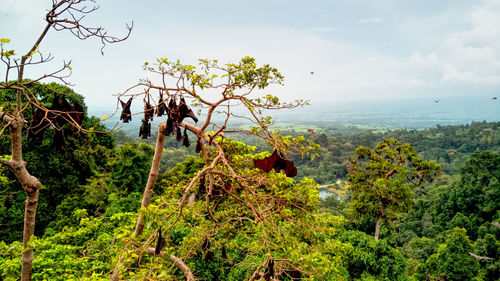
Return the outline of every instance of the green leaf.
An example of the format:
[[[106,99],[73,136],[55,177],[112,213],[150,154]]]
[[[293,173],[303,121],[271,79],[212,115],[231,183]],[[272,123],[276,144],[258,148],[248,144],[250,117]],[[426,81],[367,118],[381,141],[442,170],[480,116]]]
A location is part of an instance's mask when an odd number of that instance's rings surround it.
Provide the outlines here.
[[[0,41],[0,43],[10,43],[11,40],[7,38],[1,38]]]

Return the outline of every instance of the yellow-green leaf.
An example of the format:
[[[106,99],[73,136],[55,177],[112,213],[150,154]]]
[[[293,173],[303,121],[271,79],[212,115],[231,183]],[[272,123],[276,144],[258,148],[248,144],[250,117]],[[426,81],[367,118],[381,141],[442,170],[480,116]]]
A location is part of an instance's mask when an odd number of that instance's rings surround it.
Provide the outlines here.
[[[7,38],[1,38],[0,41],[0,43],[10,43],[11,40]]]

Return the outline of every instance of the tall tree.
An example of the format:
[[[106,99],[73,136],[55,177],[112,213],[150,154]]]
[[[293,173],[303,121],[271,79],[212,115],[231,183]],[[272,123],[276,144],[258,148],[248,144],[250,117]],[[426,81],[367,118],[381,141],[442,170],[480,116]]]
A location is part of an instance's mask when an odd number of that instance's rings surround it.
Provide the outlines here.
[[[163,237],[171,237],[174,229],[178,226],[192,203],[198,198],[206,202],[206,213],[211,219],[211,230],[195,239],[206,239],[210,244],[220,225],[229,222],[248,219],[264,229],[264,237],[259,251],[271,252],[275,242],[272,238],[277,232],[279,222],[278,217],[284,220],[287,216],[279,211],[294,200],[274,193],[272,179],[255,170],[256,163],[265,163],[264,167],[258,167],[266,172],[284,170],[287,176],[293,177],[297,172],[291,163],[286,160],[286,155],[305,155],[315,151],[317,146],[301,137],[291,138],[269,130],[273,120],[266,115],[267,111],[301,106],[308,103],[302,99],[289,103],[280,101],[277,97],[264,92],[265,88],[272,84],[282,84],[283,77],[276,68],[266,65],[258,66],[254,58],[246,57],[235,63],[221,64],[216,60],[201,59],[198,66],[186,65],[163,58],[157,59],[155,64],[146,63],[143,68],[155,77],[150,80],[143,80],[120,95],[122,108],[121,119],[127,123],[133,115],[130,111],[130,102],[140,99],[144,104],[142,124],[139,134],[146,139],[150,134],[150,121],[153,117],[153,111],[160,119],[166,111],[166,122],[161,122],[158,128],[157,141],[148,181],[145,187],[141,210],[133,237],[137,243],[149,243],[141,241],[149,214],[147,210],[150,205],[156,180],[159,173],[159,165],[166,137],[172,135],[189,147],[188,131],[196,136],[195,144],[205,165],[187,183],[177,179],[183,194],[178,198],[172,198],[177,204],[166,217],[175,219],[165,226]],[[239,145],[227,139],[235,133],[252,135],[262,138],[275,151],[265,159],[257,159],[255,163],[247,148],[239,150]],[[273,255],[254,268],[255,274],[251,281],[266,274],[264,269],[272,264],[277,267],[284,266],[283,261],[273,261]],[[224,213],[224,217],[215,217],[215,211],[225,199],[219,199],[224,198],[233,204],[226,207],[234,210],[238,207],[243,208],[237,211]],[[191,280],[192,274],[187,266],[178,258],[169,254],[168,258],[185,273],[186,279]],[[117,280],[123,269],[127,254],[125,250],[118,262],[112,279]],[[233,119],[244,119],[253,126],[249,129],[235,126]],[[198,115],[193,112],[189,106],[198,107]],[[243,160],[238,152],[248,154]],[[176,241],[166,240],[167,245],[172,245]]]
[[[50,128],[45,128],[36,134],[32,134],[34,130],[28,129],[29,135],[23,143],[23,160],[27,162],[27,170],[44,184],[44,195],[39,198],[37,213],[43,212],[42,216],[37,217],[35,236],[42,234],[46,226],[55,219],[55,209],[69,194],[75,195],[80,191],[77,186],[85,183],[87,179],[104,166],[105,154],[113,145],[113,137],[109,134],[78,134],[78,129],[67,126],[61,131]],[[8,208],[0,208],[0,224],[4,227],[0,229],[0,240],[12,242],[21,239],[23,232],[24,199],[25,195],[20,185],[12,173],[8,173],[11,182],[0,187],[0,201],[7,201]],[[87,128],[93,127],[98,119],[94,117],[89,118],[86,113],[86,108],[83,97],[67,87],[54,83],[40,85],[29,85],[30,90],[36,95],[37,99],[43,106],[50,108],[56,95],[50,88],[62,93],[69,104],[79,103],[83,109],[82,127]],[[11,151],[9,138],[3,136],[0,140],[0,155],[8,155]],[[0,104],[7,100],[15,100],[16,92],[12,90],[0,90]],[[60,136],[64,137],[63,149],[54,149]],[[22,113],[26,120],[32,120],[33,116],[32,110],[28,110]],[[106,130],[101,124],[94,128],[99,131]],[[6,166],[0,165],[6,170]]]
[[[421,160],[413,147],[408,144],[403,144],[393,138],[389,138],[382,141],[376,145],[375,149],[361,146],[356,149],[354,157],[350,159],[351,163],[348,167],[349,172],[348,177],[350,181],[348,187],[352,192],[352,199],[349,214],[354,220],[376,219],[375,232],[374,238],[378,241],[382,219],[393,220],[403,213],[409,211],[412,206],[413,188],[418,187],[423,188],[423,184],[432,180],[435,175],[440,171],[439,165],[434,162]]]
[[[45,16],[45,26],[33,45],[20,57],[16,56],[15,51],[5,49],[10,39],[4,38],[0,39],[0,58],[5,66],[5,78],[0,84],[0,89],[11,89],[16,91],[16,98],[0,108],[0,133],[9,132],[11,141],[11,152],[10,159],[1,158],[0,163],[9,167],[21,184],[26,194],[25,210],[23,234],[23,246],[21,280],[31,280],[33,256],[33,250],[27,244],[34,233],[39,193],[41,182],[28,171],[24,160],[22,147],[23,139],[23,129],[28,122],[25,118],[23,112],[31,107],[39,113],[39,118],[36,125],[43,127],[51,126],[62,131],[66,122],[82,130],[78,116],[82,111],[78,107],[70,109],[63,105],[64,95],[53,89],[52,90],[61,96],[61,106],[46,107],[38,101],[36,96],[28,87],[33,84],[38,84],[45,79],[55,79],[67,84],[66,79],[71,71],[70,63],[64,63],[61,68],[54,71],[49,71],[41,77],[31,77],[32,80],[25,80],[24,73],[25,67],[46,63],[52,59],[51,55],[44,56],[39,48],[50,30],[68,30],[78,38],[82,40],[93,37],[99,38],[104,46],[108,43],[113,43],[125,40],[130,34],[132,27],[127,25],[128,33],[123,39],[111,36],[101,27],[90,27],[83,22],[85,15],[94,12],[98,7],[93,5],[95,1],[79,0],[52,0],[52,4]],[[10,76],[11,72],[17,74],[15,80],[11,81]],[[90,2],[91,6],[86,5]]]

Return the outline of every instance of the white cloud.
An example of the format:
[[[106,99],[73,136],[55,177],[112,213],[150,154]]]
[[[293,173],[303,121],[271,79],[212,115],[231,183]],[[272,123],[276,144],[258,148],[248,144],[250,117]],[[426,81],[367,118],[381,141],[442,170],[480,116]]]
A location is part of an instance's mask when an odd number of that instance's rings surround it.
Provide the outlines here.
[[[312,28],[306,30],[308,31],[315,32],[329,32],[335,30],[335,28],[331,27],[316,27]]]
[[[443,40],[439,42],[440,46],[434,46],[435,51],[427,54],[420,52],[415,52],[408,60],[408,71],[414,75],[416,81],[423,84],[474,85],[500,85],[500,0],[487,0],[482,3],[471,10],[468,15],[468,19],[469,27],[463,31],[450,33],[443,36]]]
[[[357,21],[359,24],[374,23],[379,23],[385,21],[382,18],[378,17],[372,17],[370,18],[364,18]]]

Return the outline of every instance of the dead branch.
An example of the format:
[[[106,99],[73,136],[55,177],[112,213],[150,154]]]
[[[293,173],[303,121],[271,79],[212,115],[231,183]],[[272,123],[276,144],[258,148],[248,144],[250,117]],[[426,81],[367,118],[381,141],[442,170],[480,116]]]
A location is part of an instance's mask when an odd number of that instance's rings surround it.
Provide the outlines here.
[[[169,254],[168,259],[168,260],[178,267],[181,270],[185,276],[187,281],[195,281],[196,279],[193,274],[192,272],[186,264],[179,258]],[[149,254],[154,255],[155,255],[155,248],[151,247],[149,247],[146,249]],[[168,254],[164,252],[161,252],[158,256],[162,257],[168,255]]]

